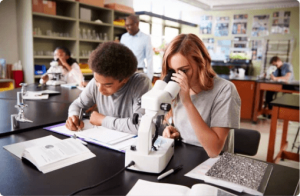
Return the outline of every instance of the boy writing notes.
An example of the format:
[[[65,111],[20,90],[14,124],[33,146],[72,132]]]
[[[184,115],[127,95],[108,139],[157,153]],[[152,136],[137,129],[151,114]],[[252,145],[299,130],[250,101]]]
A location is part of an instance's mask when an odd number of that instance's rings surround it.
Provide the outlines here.
[[[81,108],[86,109],[96,104],[99,111],[95,111],[91,114],[90,123],[97,126],[103,126],[115,130],[136,134],[138,129],[137,125],[134,125],[131,120],[134,113],[138,113],[143,114],[144,111],[140,108],[138,101],[144,93],[151,89],[151,84],[149,79],[145,74],[135,73],[137,69],[137,61],[132,51],[125,46],[124,45],[112,42],[107,42],[99,45],[92,53],[89,58],[88,64],[94,73],[94,77],[76,100],[69,106],[69,116],[66,122],[66,127],[72,131],[76,131],[84,127],[83,121],[79,121],[78,115]]]

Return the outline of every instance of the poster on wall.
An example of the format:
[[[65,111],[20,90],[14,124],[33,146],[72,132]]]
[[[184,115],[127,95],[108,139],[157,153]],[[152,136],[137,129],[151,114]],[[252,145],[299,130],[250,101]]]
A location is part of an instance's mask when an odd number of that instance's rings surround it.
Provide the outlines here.
[[[290,31],[290,20],[291,12],[289,11],[278,11],[273,13],[273,17],[271,31],[272,34],[288,34]]]
[[[262,40],[252,40],[252,60],[262,60],[263,54],[263,45]]]
[[[216,17],[216,24],[215,31],[214,35],[218,37],[223,36],[228,36],[229,28],[229,17]]]
[[[211,16],[201,16],[199,25],[200,29],[200,34],[212,34],[212,21],[213,17]]]
[[[269,19],[269,15],[255,15],[253,18],[252,28],[252,32],[251,35],[255,37],[261,36],[265,36],[269,35],[268,26]]]
[[[217,50],[216,48],[217,52],[216,50],[217,54],[218,52],[225,56],[226,59],[229,59],[231,44],[231,40],[218,40],[217,45]]]
[[[247,32],[247,25],[248,15],[246,14],[241,14],[237,15],[234,15],[233,20],[232,30],[232,34],[246,34]]]
[[[202,40],[208,51],[214,51],[214,38],[203,38]]]

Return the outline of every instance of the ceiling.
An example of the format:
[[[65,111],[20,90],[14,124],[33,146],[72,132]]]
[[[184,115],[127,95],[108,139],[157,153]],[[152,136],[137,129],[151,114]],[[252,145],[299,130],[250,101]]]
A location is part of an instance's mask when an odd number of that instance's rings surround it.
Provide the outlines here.
[[[295,7],[299,6],[299,2],[296,0],[178,0],[180,1],[204,10],[212,10],[210,11],[219,10],[232,10],[251,9],[267,9],[278,8]]]

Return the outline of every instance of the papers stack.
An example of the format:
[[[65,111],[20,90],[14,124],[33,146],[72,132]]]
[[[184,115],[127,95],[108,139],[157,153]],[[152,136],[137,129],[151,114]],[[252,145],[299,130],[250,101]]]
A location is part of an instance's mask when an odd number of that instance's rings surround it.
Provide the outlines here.
[[[45,90],[43,91],[27,91],[23,97],[24,100],[38,100],[47,99],[49,98],[49,94],[60,94],[60,92],[59,91]]]

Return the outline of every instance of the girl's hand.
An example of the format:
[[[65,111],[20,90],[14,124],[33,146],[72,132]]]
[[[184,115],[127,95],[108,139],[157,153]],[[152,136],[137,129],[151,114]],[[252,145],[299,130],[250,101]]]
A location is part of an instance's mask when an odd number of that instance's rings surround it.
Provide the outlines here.
[[[180,136],[180,134],[175,127],[171,126],[167,126],[164,130],[162,136],[163,134],[163,137],[175,139],[178,139]]]
[[[181,89],[180,90],[179,95],[181,100],[183,104],[186,103],[191,102],[190,93],[190,87],[188,81],[188,79],[185,73],[180,70],[179,69],[178,73],[173,73],[171,79],[175,81],[179,84]]]
[[[71,66],[69,65],[64,57],[59,57],[59,60],[62,66],[69,71],[71,71]]]

